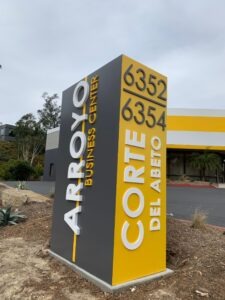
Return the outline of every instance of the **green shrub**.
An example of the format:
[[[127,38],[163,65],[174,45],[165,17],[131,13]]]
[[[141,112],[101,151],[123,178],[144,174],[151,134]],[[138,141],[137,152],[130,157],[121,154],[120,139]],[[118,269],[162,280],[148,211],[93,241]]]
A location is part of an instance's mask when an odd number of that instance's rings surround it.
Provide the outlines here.
[[[10,179],[10,174],[8,170],[9,162],[7,163],[2,163],[0,166],[0,178],[6,180]]]
[[[34,176],[37,180],[38,179],[43,175],[43,167],[39,162],[34,168],[34,173],[35,171]]]
[[[0,211],[0,226],[12,225],[16,225],[16,224],[25,220],[26,218],[26,216],[21,214],[21,212],[13,212],[11,211],[11,207],[7,207],[9,208],[1,208]]]
[[[2,165],[0,169],[0,177],[6,180],[16,180],[25,181],[29,179],[34,173],[35,172],[33,167],[31,167],[29,163],[25,161],[17,160],[10,160],[10,161]]]
[[[20,181],[28,180],[30,176],[34,174],[34,168],[30,166],[30,164],[28,162],[24,161],[16,161],[9,169],[10,174],[12,175],[12,179],[17,180],[22,180]]]
[[[39,154],[39,155],[35,157],[33,164],[35,166],[39,165],[43,166],[44,164],[44,154]]]

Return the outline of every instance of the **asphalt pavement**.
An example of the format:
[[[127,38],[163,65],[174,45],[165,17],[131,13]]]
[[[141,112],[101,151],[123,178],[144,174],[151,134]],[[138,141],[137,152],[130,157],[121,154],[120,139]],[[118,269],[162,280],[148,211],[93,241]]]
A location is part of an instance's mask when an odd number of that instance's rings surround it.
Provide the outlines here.
[[[192,216],[196,209],[204,211],[208,216],[208,223],[211,224],[223,227],[225,227],[225,189],[210,188],[186,187],[167,187],[167,213],[172,213],[175,218],[185,219],[190,220]]]
[[[223,227],[225,227],[225,189],[208,188],[188,187],[167,187],[167,213],[172,215],[176,218],[190,220],[192,216],[196,209],[204,211],[208,216],[208,223],[211,224]],[[29,181],[25,183],[27,188],[36,192],[44,195],[48,195],[54,192],[55,186],[54,182],[33,181]],[[13,181],[4,182],[12,187],[16,187],[17,182]]]
[[[37,193],[45,195],[49,195],[53,193],[54,193],[55,189],[55,182],[45,181],[26,181],[25,184],[25,188],[33,191]],[[1,182],[6,184],[10,186],[16,188],[18,184],[18,181],[1,181]]]

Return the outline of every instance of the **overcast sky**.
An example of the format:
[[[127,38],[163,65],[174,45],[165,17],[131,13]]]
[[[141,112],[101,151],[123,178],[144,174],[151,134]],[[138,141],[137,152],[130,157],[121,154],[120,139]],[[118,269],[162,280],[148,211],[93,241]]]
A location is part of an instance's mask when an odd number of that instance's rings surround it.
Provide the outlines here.
[[[187,1],[175,0],[115,0],[111,1],[103,0],[84,0],[80,1],[72,0],[0,0],[0,63],[2,67],[0,71],[0,122],[13,124],[24,114],[30,112],[34,113],[44,104],[41,96],[45,91],[50,94],[58,93],[61,99],[62,91],[96,69],[123,53],[168,76],[168,107],[207,108],[225,109],[225,0],[191,0]]]

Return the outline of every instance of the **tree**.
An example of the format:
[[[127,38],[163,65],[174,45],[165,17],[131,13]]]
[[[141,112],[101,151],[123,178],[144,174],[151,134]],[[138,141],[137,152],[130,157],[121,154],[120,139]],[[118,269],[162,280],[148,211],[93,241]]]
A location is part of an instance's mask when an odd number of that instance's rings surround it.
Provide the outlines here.
[[[1,164],[1,163],[9,161],[11,159],[16,159],[17,157],[17,151],[16,144],[13,142],[4,141],[0,141],[0,166]]]
[[[204,151],[206,152],[200,153],[194,153],[192,154],[190,164],[191,162],[192,167],[198,169],[200,172],[200,178],[202,178],[204,182],[205,180],[205,175],[206,171],[213,171],[217,172],[222,169],[221,160],[220,156],[215,153]]]
[[[38,109],[39,121],[41,127],[46,133],[48,129],[54,128],[59,126],[60,122],[61,107],[59,106],[58,105],[56,99],[58,99],[58,95],[56,94],[51,95],[53,96],[49,96],[48,93],[44,93],[42,96],[43,100],[44,98],[44,102],[43,109],[39,110]]]
[[[14,134],[15,134],[18,152],[18,158],[23,160],[29,162],[32,167],[35,158],[40,152],[44,150],[45,142],[45,133],[38,122],[36,120],[33,114],[30,113],[25,115],[16,123],[16,127],[14,130]]]

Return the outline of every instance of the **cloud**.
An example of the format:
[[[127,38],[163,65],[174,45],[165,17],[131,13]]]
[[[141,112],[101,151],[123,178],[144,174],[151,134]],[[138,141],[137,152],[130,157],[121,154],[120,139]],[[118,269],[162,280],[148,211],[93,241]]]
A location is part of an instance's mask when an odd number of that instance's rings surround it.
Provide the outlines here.
[[[126,54],[156,70],[166,74],[169,80],[169,107],[225,108],[223,81],[225,74],[224,56],[225,52],[225,5],[224,1],[201,0],[197,1],[191,0],[187,2],[172,0],[145,1],[123,0],[106,1],[102,0],[91,1],[87,0],[81,1],[63,0],[65,1],[47,0],[32,1],[24,0],[9,0],[0,2],[1,17],[0,24],[1,45],[0,50],[0,63],[4,67],[0,71],[0,96],[1,102],[0,121],[4,123],[14,123],[25,113],[34,112],[42,106],[41,94],[45,91],[61,95],[62,91],[72,84],[122,53]]]

